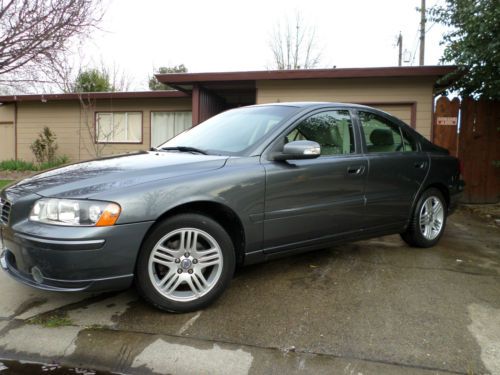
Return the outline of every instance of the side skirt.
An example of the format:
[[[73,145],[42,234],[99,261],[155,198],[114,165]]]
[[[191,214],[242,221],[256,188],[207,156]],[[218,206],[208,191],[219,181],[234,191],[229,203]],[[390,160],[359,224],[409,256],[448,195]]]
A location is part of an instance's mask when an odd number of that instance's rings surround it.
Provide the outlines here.
[[[395,224],[381,228],[352,232],[331,237],[285,245],[278,248],[267,248],[251,252],[245,254],[244,265],[248,265],[265,262],[271,260],[302,253],[315,250],[321,249],[340,244],[379,237],[387,235],[398,234],[405,230],[405,224]]]

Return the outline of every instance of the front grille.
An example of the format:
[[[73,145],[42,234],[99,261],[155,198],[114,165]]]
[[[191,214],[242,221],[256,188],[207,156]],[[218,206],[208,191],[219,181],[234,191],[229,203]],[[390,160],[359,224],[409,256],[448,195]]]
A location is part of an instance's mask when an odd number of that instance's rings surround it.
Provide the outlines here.
[[[8,201],[2,198],[0,198],[0,222],[6,225],[8,224],[11,210],[11,203]]]

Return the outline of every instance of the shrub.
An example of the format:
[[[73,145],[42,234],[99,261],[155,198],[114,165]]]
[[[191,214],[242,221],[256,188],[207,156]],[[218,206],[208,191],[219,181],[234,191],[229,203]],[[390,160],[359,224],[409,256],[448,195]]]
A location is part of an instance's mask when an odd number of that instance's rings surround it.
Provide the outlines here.
[[[55,157],[53,161],[50,161],[42,163],[38,166],[38,170],[44,170],[53,168],[69,163],[69,157],[65,155],[61,156]]]
[[[56,151],[58,147],[56,142],[56,135],[48,127],[44,127],[42,131],[38,136],[38,138],[31,144],[30,148],[34,154],[35,158],[38,163],[43,163],[47,162],[54,163]]]

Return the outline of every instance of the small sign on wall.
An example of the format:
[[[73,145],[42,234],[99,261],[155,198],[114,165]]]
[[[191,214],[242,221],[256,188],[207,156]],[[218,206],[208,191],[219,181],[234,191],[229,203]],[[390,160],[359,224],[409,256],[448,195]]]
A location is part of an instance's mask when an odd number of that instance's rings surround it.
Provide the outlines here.
[[[458,118],[456,117],[437,117],[436,125],[444,125],[457,126],[458,122]]]

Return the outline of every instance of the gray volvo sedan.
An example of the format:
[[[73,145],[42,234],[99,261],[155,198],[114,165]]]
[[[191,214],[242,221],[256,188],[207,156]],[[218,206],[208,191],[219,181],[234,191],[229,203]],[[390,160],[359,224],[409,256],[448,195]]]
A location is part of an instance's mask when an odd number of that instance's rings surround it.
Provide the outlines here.
[[[141,296],[158,308],[174,312],[186,312],[203,308],[215,300],[228,286],[237,266],[259,262],[289,254],[321,248],[340,242],[397,233],[412,247],[430,247],[437,243],[444,231],[447,215],[451,213],[463,188],[457,159],[424,138],[403,122],[384,112],[365,106],[331,103],[282,103],[247,107],[226,111],[183,133],[152,150],[73,164],[36,175],[4,189],[0,195],[1,266],[8,274],[21,282],[37,288],[58,291],[95,291],[128,288],[134,281]]]

